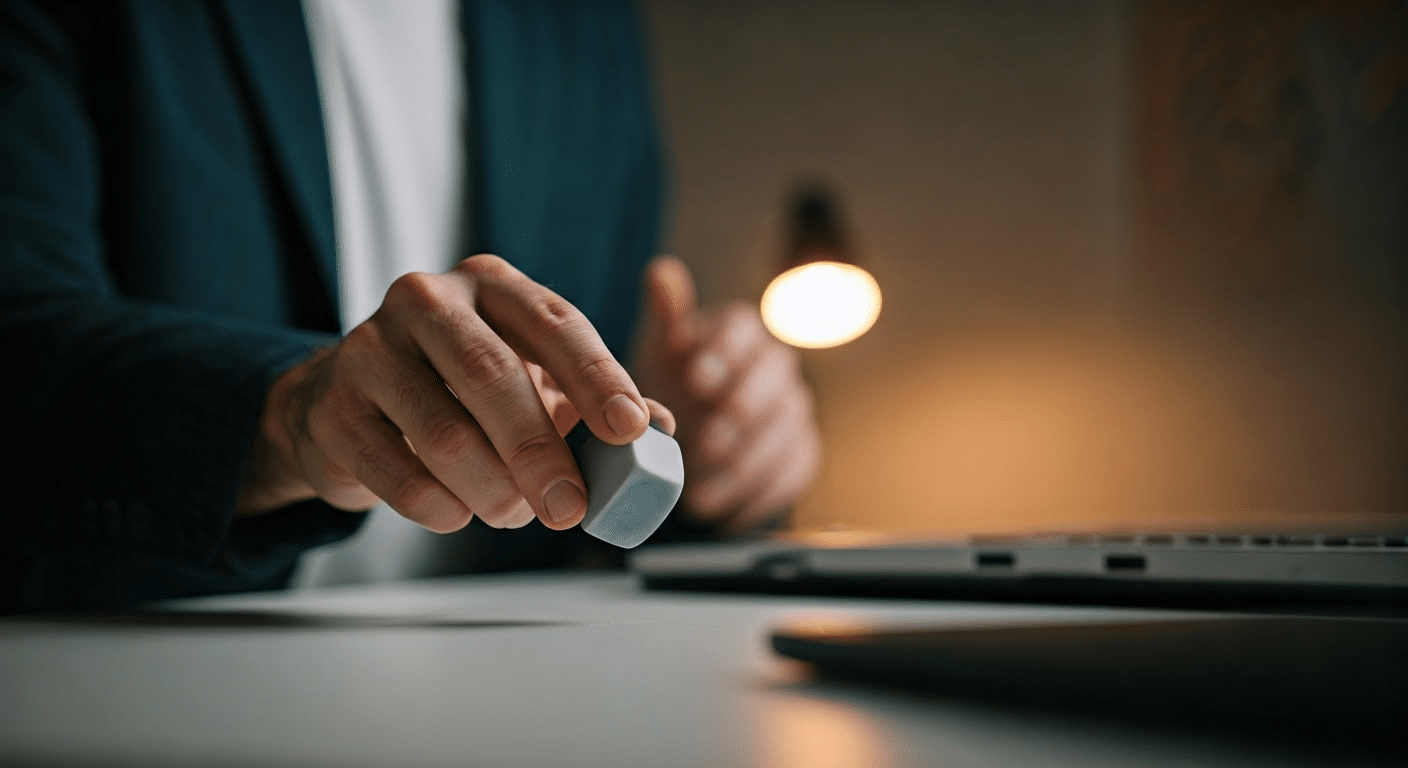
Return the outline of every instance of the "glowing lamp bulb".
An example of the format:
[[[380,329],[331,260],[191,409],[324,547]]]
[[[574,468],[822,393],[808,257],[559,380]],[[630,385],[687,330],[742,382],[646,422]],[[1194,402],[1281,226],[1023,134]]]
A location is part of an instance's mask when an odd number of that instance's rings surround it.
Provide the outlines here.
[[[829,348],[854,340],[871,328],[878,318],[881,308],[881,292],[878,284],[870,274],[858,266],[834,261],[814,261],[785,271],[772,281],[762,296],[760,308],[763,321],[771,333],[784,343],[801,348]]]

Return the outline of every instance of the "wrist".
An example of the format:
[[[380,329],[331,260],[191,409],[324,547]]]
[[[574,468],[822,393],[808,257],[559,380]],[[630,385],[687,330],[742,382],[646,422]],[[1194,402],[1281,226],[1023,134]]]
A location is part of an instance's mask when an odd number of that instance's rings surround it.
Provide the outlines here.
[[[316,493],[300,473],[296,445],[296,432],[299,428],[298,410],[299,392],[305,389],[313,372],[313,364],[326,353],[319,352],[312,358],[294,366],[277,377],[268,388],[261,411],[258,426],[251,445],[235,509],[236,515],[252,515],[272,511],[296,502],[316,498]]]

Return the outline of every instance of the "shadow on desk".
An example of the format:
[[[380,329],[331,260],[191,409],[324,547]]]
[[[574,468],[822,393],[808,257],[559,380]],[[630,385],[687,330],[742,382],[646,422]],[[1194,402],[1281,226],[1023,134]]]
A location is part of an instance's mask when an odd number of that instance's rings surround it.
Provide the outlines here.
[[[812,663],[822,676],[799,686],[796,692],[835,696],[839,683],[898,688],[914,694],[1117,726],[1197,734],[1222,739],[1249,739],[1328,752],[1408,755],[1402,736],[1408,719],[1408,621],[1287,617],[1259,617],[969,629],[896,630],[796,627],[775,633],[772,644],[780,653]]]
[[[561,626],[577,622],[534,620],[489,620],[447,616],[423,615],[335,614],[257,610],[237,610],[191,611],[153,608],[118,611],[16,617],[2,621],[97,627],[170,628],[228,630],[353,630],[386,629],[474,630]]]

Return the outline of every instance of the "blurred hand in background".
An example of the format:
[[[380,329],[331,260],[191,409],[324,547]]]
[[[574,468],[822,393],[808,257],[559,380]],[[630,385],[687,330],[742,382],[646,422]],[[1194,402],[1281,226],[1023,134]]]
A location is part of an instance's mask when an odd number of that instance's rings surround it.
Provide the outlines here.
[[[681,502],[685,513],[696,523],[712,525],[733,534],[772,523],[805,493],[816,476],[822,453],[811,390],[802,378],[798,353],[769,335],[755,306],[740,301],[709,309],[698,308],[694,281],[686,265],[675,257],[661,256],[648,265],[645,277],[646,312],[633,375],[642,392],[651,394],[675,414],[686,467],[686,483]]]

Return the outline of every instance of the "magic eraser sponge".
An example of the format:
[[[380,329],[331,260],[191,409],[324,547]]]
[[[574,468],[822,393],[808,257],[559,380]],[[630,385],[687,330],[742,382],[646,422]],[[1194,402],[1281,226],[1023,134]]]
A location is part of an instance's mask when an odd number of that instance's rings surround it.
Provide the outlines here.
[[[633,548],[643,542],[662,524],[680,497],[685,482],[681,449],[675,439],[651,425],[638,440],[625,445],[611,445],[599,440],[581,424],[567,439],[585,481],[589,507],[580,527],[594,537],[623,548]]]

